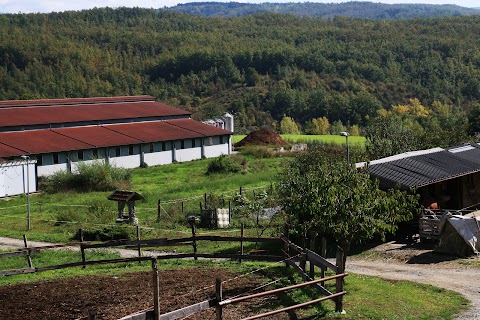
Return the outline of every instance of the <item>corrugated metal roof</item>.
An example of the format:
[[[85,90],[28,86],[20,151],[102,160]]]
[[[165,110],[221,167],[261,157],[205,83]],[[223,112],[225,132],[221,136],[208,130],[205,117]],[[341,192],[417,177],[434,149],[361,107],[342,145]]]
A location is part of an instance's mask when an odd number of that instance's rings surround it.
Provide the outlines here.
[[[191,116],[190,112],[154,101],[135,101],[132,102],[94,103],[86,104],[33,106],[23,107],[4,107],[0,108],[0,127],[11,127],[20,126],[43,125],[65,123],[92,121],[101,121],[121,119],[137,119],[153,117],[184,116]]]
[[[208,135],[210,136],[215,135],[221,135],[232,134],[232,132],[214,126],[208,125],[204,123],[196,121],[192,119],[180,119],[176,120],[165,121],[173,125],[191,130],[203,135]]]
[[[90,149],[94,146],[62,135],[50,130],[27,130],[29,131],[11,132],[4,132],[0,133],[0,143],[25,151],[20,154],[36,154],[54,152],[68,151],[73,150]],[[18,154],[0,154],[0,156],[5,156],[3,157],[21,155],[17,153]]]
[[[444,150],[406,157],[399,159],[369,165],[369,170],[372,176],[379,179],[382,185],[390,187],[394,186],[398,184],[403,188],[419,187],[431,184],[439,181],[446,180],[480,171],[480,149],[476,147],[472,149],[467,148],[456,152],[451,152],[448,150]]]
[[[97,147],[103,147],[123,145],[138,144],[142,142],[141,140],[113,131],[101,126],[87,126],[83,127],[64,128],[54,129],[51,130],[60,134],[88,144]]]

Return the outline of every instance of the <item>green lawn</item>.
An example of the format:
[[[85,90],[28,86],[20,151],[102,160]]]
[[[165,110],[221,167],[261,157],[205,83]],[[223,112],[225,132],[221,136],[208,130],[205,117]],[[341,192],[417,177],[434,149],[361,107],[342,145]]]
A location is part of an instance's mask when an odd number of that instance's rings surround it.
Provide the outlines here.
[[[226,200],[225,205],[228,206],[228,201],[240,187],[251,196],[254,188],[270,186],[281,167],[282,158],[274,158],[258,159],[247,155],[247,172],[242,174],[222,174],[205,175],[210,159],[144,168],[133,169],[132,185],[127,188],[143,195],[145,199],[136,203],[136,213],[145,236],[165,236],[172,237],[182,235],[189,232],[185,217],[190,215],[199,214],[199,206],[205,193],[211,193],[218,197],[224,196]],[[27,200],[24,195],[8,198],[0,199],[0,236],[20,238],[25,232],[30,240],[61,242],[68,242],[80,227],[86,229],[107,227],[115,225],[116,211],[116,202],[108,201],[107,196],[112,192],[99,192],[77,193],[44,194],[40,193],[31,195],[31,231],[26,232],[27,220]],[[157,203],[161,200],[161,221],[157,224]],[[128,227],[131,234],[135,233],[134,227]],[[183,199],[184,212],[181,214],[182,201],[177,199]]]
[[[303,135],[281,134],[282,138],[288,142],[293,143],[312,143],[317,142],[315,143],[321,142],[331,144],[329,143],[335,144],[342,145],[346,143],[346,138],[338,135]],[[349,139],[349,144],[357,146],[364,147],[365,143],[365,137],[357,136],[351,136],[347,139]],[[239,142],[247,135],[233,135],[233,143]]]

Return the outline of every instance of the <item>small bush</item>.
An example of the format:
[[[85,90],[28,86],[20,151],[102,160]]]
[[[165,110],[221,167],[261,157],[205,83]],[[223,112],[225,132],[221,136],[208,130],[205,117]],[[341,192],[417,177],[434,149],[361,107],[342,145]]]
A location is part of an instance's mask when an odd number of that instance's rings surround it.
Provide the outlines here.
[[[80,162],[77,167],[77,172],[62,171],[58,172],[47,178],[43,179],[40,188],[49,193],[72,191],[82,192],[115,190],[119,186],[123,187],[129,184],[131,179],[131,172],[130,170],[113,166],[108,163],[99,160],[91,163]]]
[[[92,229],[87,229],[83,230],[83,241],[104,241],[115,240],[130,239],[129,229],[125,226],[111,226],[113,227],[108,227]],[[73,240],[80,241],[80,230],[78,230],[72,239]]]
[[[246,167],[246,161],[243,157],[237,156],[231,156],[221,155],[210,162],[207,169],[207,174],[216,174],[235,173],[243,172]]]

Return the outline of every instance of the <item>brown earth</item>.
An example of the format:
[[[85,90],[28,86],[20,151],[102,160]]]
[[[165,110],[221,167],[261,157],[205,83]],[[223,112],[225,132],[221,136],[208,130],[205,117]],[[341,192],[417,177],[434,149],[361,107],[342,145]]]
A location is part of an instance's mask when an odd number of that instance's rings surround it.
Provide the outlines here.
[[[151,273],[147,272],[126,274],[115,276],[92,276],[77,278],[66,278],[26,284],[9,285],[0,287],[0,314],[2,319],[16,320],[33,319],[39,320],[68,319],[86,319],[89,307],[97,311],[97,319],[108,320],[118,319],[141,310],[150,308],[153,304],[153,278]],[[161,313],[172,311],[214,297],[214,289],[215,278],[230,279],[235,276],[222,269],[202,268],[160,271],[160,303]],[[268,306],[276,296],[272,298],[252,300],[252,302],[226,306],[224,310],[224,319],[238,319],[264,311],[268,310]],[[258,277],[249,276],[238,278],[223,284],[224,299],[243,293],[256,287],[265,280]],[[215,319],[214,307],[192,316],[187,319]],[[267,319],[291,319],[287,314],[280,314]]]
[[[271,129],[267,128],[261,128],[261,129],[254,131],[249,134],[243,139],[234,145],[238,147],[250,145],[288,145],[288,142],[282,139],[282,137]]]

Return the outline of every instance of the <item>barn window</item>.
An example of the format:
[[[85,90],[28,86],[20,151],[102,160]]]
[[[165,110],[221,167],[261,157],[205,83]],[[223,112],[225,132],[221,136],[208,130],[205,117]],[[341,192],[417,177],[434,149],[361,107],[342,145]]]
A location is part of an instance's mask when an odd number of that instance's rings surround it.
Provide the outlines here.
[[[148,152],[153,153],[154,151],[154,143],[150,143],[149,145],[149,149],[150,151]]]
[[[78,151],[77,155],[77,159],[80,161],[83,161],[84,159],[84,152],[82,151]]]
[[[115,155],[116,157],[120,157],[121,155],[121,149],[122,148],[119,147],[115,148]]]
[[[59,157],[58,153],[53,153],[53,164],[59,164]]]
[[[134,147],[135,146],[131,145],[129,147],[129,153],[127,154],[131,155],[134,155]]]

